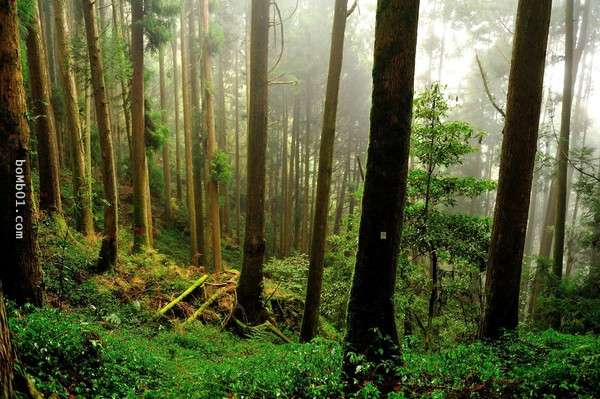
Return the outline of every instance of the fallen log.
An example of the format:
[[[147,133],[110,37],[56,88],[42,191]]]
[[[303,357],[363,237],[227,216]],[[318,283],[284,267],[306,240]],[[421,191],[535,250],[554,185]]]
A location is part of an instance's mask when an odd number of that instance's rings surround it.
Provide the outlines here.
[[[172,308],[178,303],[206,281],[208,277],[208,274],[205,274],[198,279],[188,288],[185,291],[172,301],[160,309],[157,313],[158,316],[163,315]]]
[[[232,287],[223,287],[218,290],[205,301],[187,320],[183,323],[184,325],[196,319],[213,303],[224,294],[232,289]]]

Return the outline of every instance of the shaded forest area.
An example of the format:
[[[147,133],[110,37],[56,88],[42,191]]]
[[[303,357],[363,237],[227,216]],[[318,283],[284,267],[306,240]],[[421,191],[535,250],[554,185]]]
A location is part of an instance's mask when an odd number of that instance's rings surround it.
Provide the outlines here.
[[[600,31],[600,1],[585,0],[0,0],[0,240],[6,245],[0,275],[0,398],[600,398],[600,118],[600,82],[595,78]]]

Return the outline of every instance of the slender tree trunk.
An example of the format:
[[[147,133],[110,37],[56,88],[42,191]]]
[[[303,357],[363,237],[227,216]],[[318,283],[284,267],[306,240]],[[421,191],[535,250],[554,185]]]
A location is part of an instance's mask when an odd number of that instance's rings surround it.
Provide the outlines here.
[[[486,298],[480,329],[480,336],[486,338],[496,338],[506,329],[511,330],[517,328],[518,320],[519,292],[522,262],[532,179],[535,158],[542,97],[544,72],[551,8],[551,0],[542,0],[535,2],[519,0],[508,93],[506,118],[503,133],[503,139],[499,181],[486,277]]]
[[[242,268],[237,289],[238,307],[238,312],[249,324],[255,324],[264,318],[263,295],[263,263],[265,250],[264,223],[265,180],[266,174],[265,159],[267,143],[268,89],[268,54],[269,0],[252,0],[251,25],[250,86],[248,146],[247,157],[247,211]]]
[[[43,301],[42,274],[37,255],[36,216],[34,212],[34,203],[32,187],[29,142],[30,133],[26,117],[27,113],[21,66],[18,31],[18,22],[16,1],[4,1],[0,2],[0,68],[0,146],[0,203],[2,211],[0,215],[0,239],[4,246],[3,255],[3,266],[0,270],[0,284],[8,297],[21,304],[28,303],[40,306]]]
[[[187,27],[186,22],[186,14],[189,10],[190,0],[184,0],[181,12],[181,23],[180,27],[181,41],[181,56],[182,72],[181,76],[183,100],[183,112],[185,151],[186,181],[186,199],[188,214],[188,221],[190,233],[190,240],[191,260],[193,264],[197,264],[198,260],[196,256],[198,252],[197,241],[197,226],[195,196],[192,143],[192,110],[190,98],[190,74],[189,47],[188,40],[191,39],[186,32]]]
[[[348,391],[353,392],[361,388],[362,380],[356,385],[357,370],[351,359],[350,353],[365,355],[366,361],[378,365],[400,362],[400,353],[393,303],[397,262],[407,181],[417,35],[419,0],[378,1],[376,16],[370,139],[356,262],[348,307],[348,330],[345,338],[343,371]],[[391,390],[392,373],[381,370],[381,388],[385,391]]]
[[[198,25],[202,17],[200,11],[200,7],[198,7],[198,16],[193,11],[193,7],[189,14],[188,24],[189,70],[189,79],[191,91],[190,99],[191,103],[192,131],[192,148],[197,148],[193,153],[193,167],[195,203],[196,229],[196,234],[198,257],[198,263],[202,265],[207,265],[206,255],[204,215],[203,182],[205,179],[203,148],[202,127],[202,110],[200,106],[200,97],[201,93],[198,75],[198,69],[199,51],[197,31],[201,31]],[[198,2],[192,1],[192,5],[198,5]]]
[[[177,54],[177,41],[175,33],[171,43],[173,65],[172,70],[173,77],[174,113],[175,143],[176,173],[176,193],[177,199],[180,203],[182,199],[182,186],[180,156],[179,114],[179,88],[178,77]]]
[[[134,250],[140,250],[150,245],[148,218],[148,206],[146,186],[147,168],[145,139],[144,134],[145,125],[144,102],[144,86],[143,19],[144,13],[143,0],[132,0],[131,5],[132,20],[131,33],[131,53],[133,68],[133,72],[131,88],[131,97],[132,107],[131,111],[132,125],[132,155],[131,163],[132,167],[134,199],[133,231],[134,239]]]
[[[105,271],[113,269],[117,263],[118,233],[118,212],[117,187],[112,138],[110,123],[107,97],[104,78],[104,71],[95,16],[93,0],[85,0],[83,6],[92,83],[94,94],[95,105],[103,165],[102,169],[105,205],[104,210],[104,235],[98,261],[98,271]]]
[[[306,83],[306,127],[304,141],[304,176],[303,191],[302,218],[300,248],[303,252],[308,252],[308,245],[311,233],[310,230],[310,219],[311,215],[310,208],[310,160],[312,113],[312,79],[308,76]]]
[[[50,212],[62,212],[62,208],[60,188],[60,178],[57,141],[54,113],[50,97],[50,87],[47,70],[47,63],[41,36],[40,18],[36,3],[32,3],[33,11],[32,21],[26,37],[27,53],[33,110],[37,137],[37,147],[39,168],[40,192],[40,209]]]
[[[223,54],[219,54],[218,61],[217,75],[218,87],[218,99],[219,147],[222,151],[227,151],[227,134],[226,111],[225,99],[224,76],[224,67]],[[229,229],[229,197],[227,184],[221,184],[219,188],[220,195],[223,200],[223,205],[220,209],[221,216],[222,234],[224,235],[228,235]]]
[[[281,168],[282,172],[281,177],[282,207],[281,217],[280,246],[280,255],[285,258],[288,254],[289,244],[289,225],[290,203],[290,194],[288,186],[288,127],[289,127],[287,103],[287,92],[284,86],[282,93],[283,97],[282,128],[282,151]]]
[[[554,246],[553,257],[553,273],[559,280],[562,276],[564,249],[567,203],[567,172],[568,164],[572,103],[573,95],[574,61],[573,57],[574,47],[574,0],[566,0],[565,70],[564,74],[563,99],[561,118],[561,127],[558,148],[557,181],[557,203]]]
[[[301,341],[307,342],[316,336],[318,324],[326,239],[327,231],[327,220],[329,205],[336,125],[337,110],[343,55],[347,8],[348,0],[336,0],[333,23],[326,94],[320,147],[317,192],[315,200],[315,210],[309,260],[309,273],[304,312],[301,328]]]
[[[343,214],[344,207],[349,176],[350,170],[350,159],[351,155],[349,150],[347,150],[346,159],[344,166],[344,169],[341,186],[337,200],[336,207],[333,233],[337,235],[340,231]]]
[[[294,152],[293,161],[293,165],[294,171],[293,176],[294,198],[294,210],[293,221],[294,225],[293,236],[293,246],[295,250],[301,249],[302,202],[300,182],[301,181],[300,168],[300,107],[299,98],[297,98],[297,103],[294,108],[294,113],[293,132],[294,138],[292,150]]]
[[[205,112],[204,112],[207,136],[206,151],[206,160],[209,167],[209,178],[206,183],[207,189],[208,213],[211,230],[212,252],[212,268],[214,272],[218,274],[222,271],[220,218],[219,213],[218,184],[210,175],[210,165],[215,156],[217,149],[216,135],[214,123],[214,111],[211,84],[212,80],[211,62],[212,63],[209,47],[209,43],[210,39],[208,35],[209,17],[209,0],[202,0],[203,4],[203,21],[202,25],[203,33],[202,69],[203,93]]]
[[[165,218],[167,222],[170,222],[172,217],[171,198],[171,172],[169,158],[169,137],[167,137],[163,144],[162,152],[165,199],[164,197],[165,205]],[[167,113],[165,80],[164,61],[164,50],[161,46],[159,50],[159,85],[160,95],[161,117],[163,123],[166,123],[166,115]]]
[[[240,173],[240,125],[239,94],[239,52],[236,48],[235,53],[235,174],[235,206],[236,228],[236,242],[240,244],[241,238],[241,221],[240,223],[241,213],[240,193],[241,191],[240,182],[241,178]]]
[[[528,256],[531,256],[533,252],[533,243],[535,239],[535,228],[537,221],[537,211],[538,193],[537,184],[539,181],[539,177],[537,173],[534,173],[533,179],[533,183],[531,193],[530,205],[528,215],[529,213],[529,218],[527,226],[526,235],[524,254]]]
[[[54,0],[56,37],[61,81],[64,97],[67,126],[71,136],[71,151],[73,159],[73,180],[74,200],[76,212],[76,218],[79,230],[86,236],[90,236],[94,233],[93,218],[91,208],[91,193],[86,180],[92,176],[86,176],[81,126],[77,102],[77,95],[71,57],[69,49],[67,27],[65,21],[64,0]]]

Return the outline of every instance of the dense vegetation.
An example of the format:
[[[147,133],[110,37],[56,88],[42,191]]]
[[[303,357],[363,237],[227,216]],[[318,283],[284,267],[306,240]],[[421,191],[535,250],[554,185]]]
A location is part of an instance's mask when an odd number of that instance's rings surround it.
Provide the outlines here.
[[[593,0],[444,0],[247,0],[0,0],[0,240],[5,246],[0,277],[0,399],[33,398],[600,398],[600,178],[598,92],[594,63],[600,41],[600,4]]]

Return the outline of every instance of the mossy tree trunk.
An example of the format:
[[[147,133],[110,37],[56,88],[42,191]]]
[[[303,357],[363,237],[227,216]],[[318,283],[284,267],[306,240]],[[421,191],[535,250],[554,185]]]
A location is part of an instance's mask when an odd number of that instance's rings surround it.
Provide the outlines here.
[[[48,77],[47,62],[41,35],[41,28],[39,14],[36,2],[32,3],[33,11],[32,21],[29,27],[26,39],[27,54],[32,101],[32,111],[34,116],[36,129],[40,187],[40,208],[48,212],[62,212],[62,206],[60,188],[60,177],[58,153],[57,138],[54,113],[50,97],[50,85]]]
[[[78,228],[85,236],[91,236],[94,232],[90,186],[87,181],[92,176],[86,176],[83,141],[77,99],[77,94],[71,56],[69,48],[67,27],[65,17],[64,0],[54,0],[55,16],[55,30],[56,36],[59,68],[67,122],[67,128],[70,133],[71,149],[71,154],[73,158],[73,179],[74,203]]]
[[[109,113],[109,107],[104,76],[104,68],[102,58],[93,0],[85,0],[83,6],[92,84],[94,93],[95,111],[100,141],[102,160],[102,171],[104,195],[104,233],[98,261],[98,270],[104,272],[115,268],[117,261],[118,239],[118,209],[117,184],[114,155]]]
[[[16,1],[2,0],[0,4],[0,76],[0,153],[0,203],[2,211],[0,215],[0,239],[4,246],[3,257],[3,265],[0,269],[0,282],[7,296],[20,304],[27,303],[41,305],[43,301],[42,274],[37,255],[37,242],[31,173],[29,139],[30,133],[26,117],[27,112],[20,58]]]

